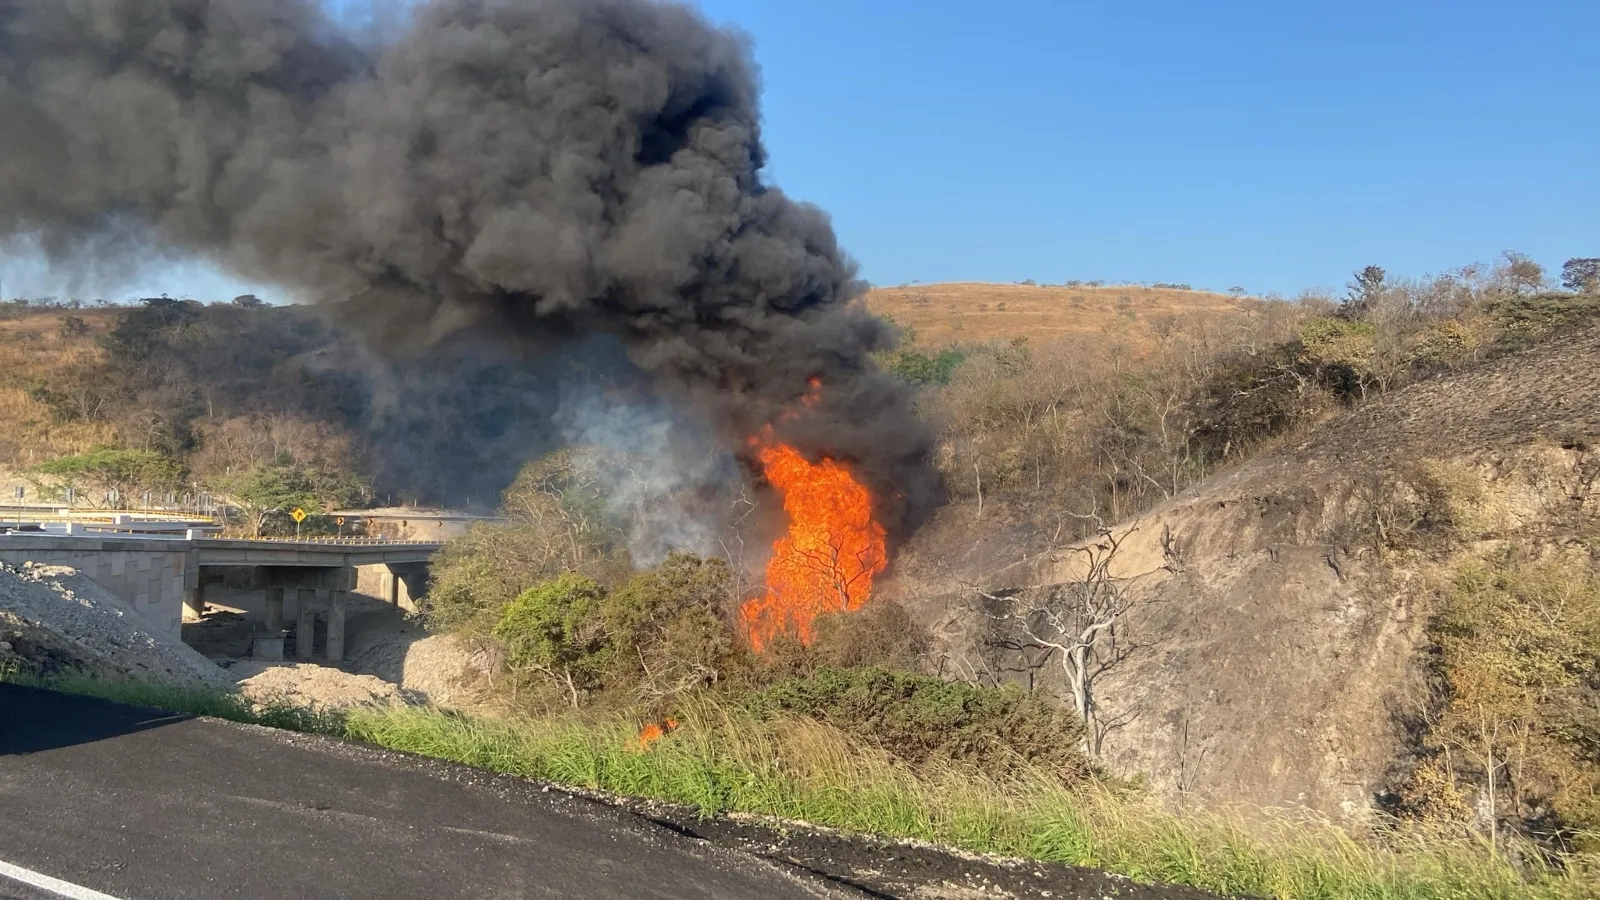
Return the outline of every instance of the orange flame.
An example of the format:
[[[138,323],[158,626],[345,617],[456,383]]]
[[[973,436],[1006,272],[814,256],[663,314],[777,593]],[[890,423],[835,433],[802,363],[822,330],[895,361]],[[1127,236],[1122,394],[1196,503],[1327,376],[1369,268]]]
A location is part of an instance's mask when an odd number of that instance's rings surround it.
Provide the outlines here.
[[[667,718],[664,723],[658,722],[650,722],[641,729],[636,742],[636,748],[640,750],[646,750],[653,744],[677,728],[678,722],[672,718]]]
[[[884,528],[873,519],[872,498],[868,490],[839,462],[825,458],[812,463],[793,447],[774,441],[770,429],[754,442],[767,479],[780,494],[790,521],[787,535],[775,541],[766,574],[766,593],[743,604],[741,616],[753,649],[760,652],[782,633],[793,633],[805,645],[813,639],[815,618],[824,613],[859,609],[871,595],[873,578],[888,565]],[[816,401],[814,392],[803,401],[808,408]]]

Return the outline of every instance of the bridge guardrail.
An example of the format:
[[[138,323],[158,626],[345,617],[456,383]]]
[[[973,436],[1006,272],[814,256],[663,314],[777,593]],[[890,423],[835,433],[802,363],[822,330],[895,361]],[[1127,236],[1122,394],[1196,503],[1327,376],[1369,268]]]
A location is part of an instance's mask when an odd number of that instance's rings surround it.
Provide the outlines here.
[[[439,545],[443,542],[436,540],[423,540],[368,538],[309,537],[305,538],[281,537],[241,537],[213,536],[200,539],[259,543],[306,544],[329,546],[420,545]]]

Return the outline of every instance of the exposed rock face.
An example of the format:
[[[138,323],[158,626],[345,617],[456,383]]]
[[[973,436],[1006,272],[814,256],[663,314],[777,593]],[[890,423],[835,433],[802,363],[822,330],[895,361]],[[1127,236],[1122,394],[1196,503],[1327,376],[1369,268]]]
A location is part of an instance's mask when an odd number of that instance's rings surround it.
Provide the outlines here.
[[[1145,774],[1158,792],[1271,806],[1302,805],[1333,815],[1362,814],[1405,753],[1404,722],[1422,711],[1421,655],[1430,608],[1430,589],[1459,562],[1503,545],[1553,543],[1597,520],[1593,489],[1600,466],[1600,329],[1589,329],[1457,375],[1418,384],[1366,405],[1112,530],[1119,544],[1109,572],[1134,601],[1119,630],[1120,645],[1132,651],[1096,685],[1103,719],[1123,723],[1106,733],[1101,750],[1114,771]],[[982,658],[991,671],[1062,687],[1060,654],[1028,674],[1015,625],[992,616],[1036,604],[1056,586],[1084,579],[1086,556],[1080,547],[1045,553],[980,580],[995,599],[978,609],[971,589],[921,604],[954,655]]]

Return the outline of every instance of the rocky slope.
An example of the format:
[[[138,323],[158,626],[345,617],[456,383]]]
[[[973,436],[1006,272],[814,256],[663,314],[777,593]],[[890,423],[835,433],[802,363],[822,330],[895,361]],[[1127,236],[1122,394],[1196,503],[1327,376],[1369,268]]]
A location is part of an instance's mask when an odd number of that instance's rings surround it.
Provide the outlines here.
[[[1600,328],[1590,328],[1458,374],[1417,384],[1367,404],[1113,529],[1118,544],[1109,573],[1132,602],[1117,636],[1126,656],[1098,681],[1106,761],[1120,773],[1144,773],[1159,792],[1272,806],[1303,805],[1333,815],[1363,815],[1405,755],[1405,723],[1421,711],[1421,664],[1431,591],[1460,561],[1509,544],[1531,547],[1593,540],[1597,501],[1593,489],[1600,466]],[[1061,600],[1062,587],[1084,579],[1086,561],[1109,551],[1105,543],[1045,552],[982,580],[982,588],[959,588],[947,577],[944,596],[922,600],[919,610],[941,635],[943,653],[993,677],[1063,685],[1059,653],[1041,666],[1010,614]]]
[[[74,668],[105,676],[205,688],[226,688],[233,682],[222,669],[174,637],[154,627],[127,604],[72,568],[26,564],[20,567],[0,566],[0,667],[11,667],[33,674],[51,674],[61,669]]]

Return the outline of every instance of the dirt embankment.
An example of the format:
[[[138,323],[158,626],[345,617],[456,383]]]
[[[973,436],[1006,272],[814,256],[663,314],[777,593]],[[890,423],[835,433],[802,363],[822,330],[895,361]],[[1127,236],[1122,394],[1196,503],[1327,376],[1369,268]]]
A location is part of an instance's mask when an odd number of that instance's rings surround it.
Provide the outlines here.
[[[1106,760],[1119,772],[1146,774],[1158,792],[1271,806],[1302,805],[1333,815],[1363,815],[1405,752],[1404,722],[1421,711],[1421,659],[1433,590],[1461,562],[1512,544],[1537,550],[1596,520],[1595,474],[1600,473],[1600,327],[1561,337],[1526,353],[1409,387],[1319,427],[1293,443],[1210,480],[1118,528],[1111,574],[1133,600],[1117,637],[1126,656],[1098,681]],[[922,601],[920,612],[939,629],[947,658],[964,658],[1004,678],[1061,686],[1060,656],[1034,666],[988,602],[944,573],[939,597]],[[1085,575],[1083,547],[1036,555],[980,582],[1013,609],[1025,609]]]

